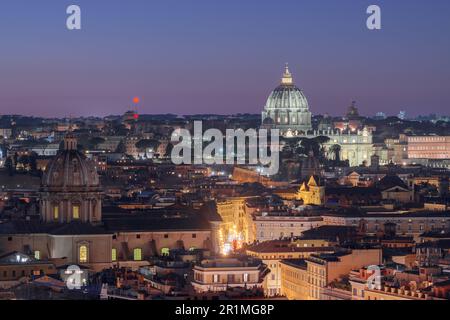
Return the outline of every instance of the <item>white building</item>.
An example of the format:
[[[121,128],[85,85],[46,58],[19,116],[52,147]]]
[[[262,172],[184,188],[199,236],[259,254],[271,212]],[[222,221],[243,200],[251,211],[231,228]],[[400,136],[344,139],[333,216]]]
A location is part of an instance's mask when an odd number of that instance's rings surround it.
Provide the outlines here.
[[[31,149],[32,152],[34,152],[39,156],[56,156],[56,155],[58,152],[59,148],[59,144],[47,144],[49,145],[36,146]]]
[[[248,259],[242,260],[235,258],[217,258],[202,261],[194,267],[194,279],[191,283],[196,292],[216,292],[225,291],[229,288],[236,288],[259,289],[263,290],[264,279],[269,271],[265,265],[259,259]]]
[[[261,242],[263,241],[274,240],[287,237],[297,237],[301,236],[302,232],[322,225],[322,217],[318,216],[308,216],[297,214],[291,214],[285,211],[281,212],[269,212],[271,213],[264,212],[254,216],[254,223],[256,240]]]

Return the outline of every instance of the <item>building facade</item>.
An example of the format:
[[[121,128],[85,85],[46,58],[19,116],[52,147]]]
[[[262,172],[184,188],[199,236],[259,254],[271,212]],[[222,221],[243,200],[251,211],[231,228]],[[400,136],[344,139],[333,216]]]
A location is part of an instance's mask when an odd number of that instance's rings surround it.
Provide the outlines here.
[[[390,223],[395,225],[396,234],[411,236],[417,238],[423,233],[428,231],[445,229],[450,228],[450,212],[443,212],[425,211],[423,212],[403,213],[399,212],[385,213],[374,213],[355,215],[326,214],[322,215],[323,219],[323,225],[335,225],[359,227],[362,226],[366,234],[375,234],[379,232],[383,232],[385,224]]]
[[[261,261],[256,259],[245,260],[240,260],[236,258],[218,258],[216,259],[203,260],[194,267],[194,279],[192,282],[193,289],[197,292],[216,292],[225,291],[230,288],[244,288],[258,290],[263,290],[264,279],[267,273],[267,268]]]
[[[249,246],[246,250],[247,255],[261,259],[266,266],[270,269],[270,273],[267,275],[264,287],[264,294],[269,297],[278,296],[282,294],[281,289],[282,284],[281,269],[281,261],[285,259],[291,260],[308,258],[311,254],[324,253],[332,253],[334,249],[330,242],[323,240],[298,240],[294,241],[286,240],[275,240],[273,241],[266,241]]]
[[[318,227],[322,224],[322,218],[319,216],[309,216],[285,212],[263,212],[254,216],[253,220],[254,224],[256,239],[258,242],[273,240],[284,238],[292,238],[301,236],[303,231]]]
[[[338,280],[342,277],[347,275],[351,270],[360,268],[365,266],[378,265],[382,262],[382,254],[381,249],[373,248],[375,249],[355,249],[347,251],[336,252],[331,254],[314,254],[302,261],[297,261],[293,263],[288,260],[281,261],[281,275],[282,293],[292,300],[324,300],[328,298],[323,295],[329,295],[329,291],[328,287],[333,281]]]
[[[435,159],[437,160],[450,159],[450,136],[438,136],[435,135],[431,136],[408,136],[408,159]]]

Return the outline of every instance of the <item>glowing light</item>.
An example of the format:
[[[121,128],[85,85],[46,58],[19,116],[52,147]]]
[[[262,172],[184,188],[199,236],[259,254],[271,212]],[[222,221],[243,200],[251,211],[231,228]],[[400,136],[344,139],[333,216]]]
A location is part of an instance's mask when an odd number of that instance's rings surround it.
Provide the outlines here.
[[[225,241],[224,238],[222,230],[219,231],[219,240],[221,244],[221,252],[223,255],[227,255],[238,250],[242,248],[243,241],[243,237],[242,234],[237,231],[237,228],[234,224],[227,232],[227,236]]]
[[[133,99],[133,103],[136,104],[140,103],[140,98],[138,97],[134,97]]]
[[[223,246],[222,253],[223,255],[227,255],[231,252],[232,248],[230,243],[225,243]]]

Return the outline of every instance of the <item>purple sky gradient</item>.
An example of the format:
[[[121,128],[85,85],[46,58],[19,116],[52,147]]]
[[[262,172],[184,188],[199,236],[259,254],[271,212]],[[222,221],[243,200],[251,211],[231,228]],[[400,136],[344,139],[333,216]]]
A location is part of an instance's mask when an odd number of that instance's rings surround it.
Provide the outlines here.
[[[140,114],[173,113],[177,114],[210,113],[228,114],[240,112],[260,113],[271,90],[278,85],[285,62],[289,62],[296,83],[306,94],[313,114],[328,113],[334,115],[342,115],[352,100],[356,100],[362,114],[372,115],[379,111],[394,115],[404,109],[410,116],[433,113],[448,115],[450,103],[450,0],[373,1],[359,0],[279,0],[275,1],[239,0],[216,1],[208,0],[132,0],[128,1],[110,0],[47,0],[43,1],[3,0],[0,7],[0,114],[17,114],[47,116],[64,116],[121,114],[130,108],[132,96],[141,96]],[[73,3],[81,6],[83,30],[69,32],[65,27],[66,7]],[[383,30],[370,32],[365,26],[367,6],[375,3],[381,6]]]

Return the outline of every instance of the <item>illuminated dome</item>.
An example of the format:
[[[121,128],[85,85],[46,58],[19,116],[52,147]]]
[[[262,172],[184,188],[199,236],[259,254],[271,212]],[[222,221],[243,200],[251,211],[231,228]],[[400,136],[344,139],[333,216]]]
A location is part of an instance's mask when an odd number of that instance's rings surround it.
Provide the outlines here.
[[[66,190],[85,190],[99,187],[99,180],[96,168],[93,162],[89,160],[81,153],[77,149],[77,143],[75,138],[69,135],[65,138],[63,148],[52,161],[48,164],[47,169],[44,175],[42,183],[43,188],[47,188],[52,189],[56,188],[59,190],[62,188]]]
[[[282,134],[286,135],[289,132],[307,131],[311,129],[311,113],[309,110],[308,102],[302,90],[295,86],[292,75],[289,70],[287,64],[280,85],[275,89],[274,89],[268,98],[262,114],[262,120],[263,126],[273,122],[272,128],[280,129]]]
[[[101,222],[102,193],[96,168],[94,163],[86,158],[83,154],[77,151],[77,142],[74,136],[68,135],[64,140],[63,148],[48,165],[43,177],[40,193],[41,197],[40,206],[41,216],[43,221],[51,223],[64,223],[77,222],[92,223],[96,224]]]

